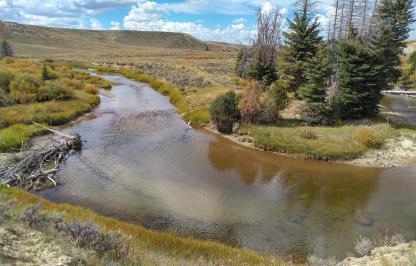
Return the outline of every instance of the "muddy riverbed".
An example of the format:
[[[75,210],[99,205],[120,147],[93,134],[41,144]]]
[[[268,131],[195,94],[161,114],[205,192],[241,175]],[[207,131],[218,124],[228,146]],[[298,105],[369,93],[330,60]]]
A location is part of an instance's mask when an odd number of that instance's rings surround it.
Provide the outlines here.
[[[90,208],[104,214],[153,229],[172,232],[179,235],[219,241],[230,245],[247,248],[267,254],[304,256],[313,253],[322,256],[344,257],[353,249],[354,241],[361,235],[373,238],[382,237],[386,234],[401,233],[409,240],[416,239],[416,166],[387,169],[362,167],[289,158],[240,146],[222,137],[203,130],[194,130],[186,125],[166,98],[145,85],[117,76],[104,76],[110,80],[120,83],[111,90],[115,97],[102,97],[102,102],[89,118],[82,121],[64,131],[77,131],[88,140],[81,153],[71,156],[59,172],[60,186],[38,193],[51,201],[70,203]]]

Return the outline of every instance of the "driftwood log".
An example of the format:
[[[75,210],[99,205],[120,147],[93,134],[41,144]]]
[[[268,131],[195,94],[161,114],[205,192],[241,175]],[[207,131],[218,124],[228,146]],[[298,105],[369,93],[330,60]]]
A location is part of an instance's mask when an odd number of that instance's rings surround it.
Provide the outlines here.
[[[55,174],[58,170],[60,164],[61,164],[69,157],[73,150],[80,150],[84,141],[78,133],[67,135],[55,130],[36,124],[37,125],[43,127],[58,136],[59,138],[52,141],[51,145],[35,149],[33,153],[18,162],[0,170],[0,183],[8,186],[19,187],[27,191],[40,190],[45,184],[50,182],[56,186]]]

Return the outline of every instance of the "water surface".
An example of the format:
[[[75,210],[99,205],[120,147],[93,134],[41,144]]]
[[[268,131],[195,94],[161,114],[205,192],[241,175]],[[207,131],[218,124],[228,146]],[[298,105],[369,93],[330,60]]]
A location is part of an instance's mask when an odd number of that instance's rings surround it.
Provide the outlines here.
[[[416,239],[416,167],[388,169],[367,168],[324,162],[293,159],[243,147],[203,130],[193,130],[184,123],[168,100],[147,86],[120,77],[104,76],[108,79],[122,84],[113,88],[114,98],[102,97],[102,103],[94,112],[95,119],[84,120],[67,131],[75,130],[88,140],[81,153],[71,156],[59,173],[61,186],[39,193],[52,201],[70,203],[90,208],[101,213],[157,230],[174,231],[180,235],[220,241],[233,246],[244,247],[267,254],[304,256],[311,253],[327,256],[345,257],[347,251],[352,251],[355,239],[362,235],[376,238],[392,232],[401,232],[409,239]],[[358,216],[372,221],[371,225],[364,226],[357,221]]]

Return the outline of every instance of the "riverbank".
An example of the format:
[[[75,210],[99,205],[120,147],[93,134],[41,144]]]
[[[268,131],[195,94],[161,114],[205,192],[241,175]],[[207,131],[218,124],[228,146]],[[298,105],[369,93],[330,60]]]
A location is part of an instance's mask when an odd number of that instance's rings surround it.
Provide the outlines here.
[[[290,128],[272,127],[267,130],[263,129],[259,132],[257,126],[249,125],[243,125],[237,134],[222,134],[212,127],[203,127],[208,131],[226,138],[236,143],[246,147],[274,153],[279,155],[302,159],[315,159],[368,167],[387,167],[408,166],[413,164],[416,160],[416,132],[411,130],[386,128],[382,129],[385,131],[381,146],[373,149],[365,146],[354,140],[354,131],[360,131],[361,127],[318,128],[314,127],[300,127]],[[325,137],[320,135],[326,131],[339,131]],[[333,143],[328,144],[327,139],[332,139]],[[272,133],[279,136],[273,139]],[[380,127],[388,127],[388,125],[384,125]],[[322,137],[322,141],[318,140]]]
[[[357,258],[353,257],[349,257],[342,261],[339,265],[346,266],[378,266],[393,265],[412,266],[416,265],[416,242],[410,242],[408,243],[402,243],[395,245],[391,246],[387,246],[377,247],[372,250],[370,255]]]
[[[323,126],[315,127],[307,126],[297,119],[283,119],[280,125],[272,126],[252,125],[240,125],[239,134],[223,135],[233,141],[248,147],[253,147],[287,156],[304,159],[312,159],[339,162],[362,166],[389,167],[408,165],[416,161],[416,148],[414,144],[416,137],[416,132],[401,125],[391,124],[393,120],[387,123],[385,117],[377,121],[364,121],[349,125],[327,127]],[[165,82],[131,69],[122,68],[118,67],[95,67],[96,70],[105,73],[116,73],[139,82],[147,83],[154,89],[164,95],[169,97],[171,103],[175,105],[185,121],[197,126],[206,126],[209,122],[208,108],[200,105],[194,106],[190,103],[189,98],[193,93],[183,93],[180,88]]]
[[[72,206],[65,204],[54,204],[34,195],[18,189],[13,189],[0,186],[1,207],[0,218],[2,222],[0,229],[0,254],[9,259],[33,265],[68,265],[72,263],[79,264],[83,263],[101,265],[112,262],[125,264],[158,265],[284,265],[283,261],[276,257],[257,254],[248,250],[229,247],[218,243],[207,241],[201,241],[189,238],[183,238],[170,234],[148,230],[140,226],[124,223],[111,218],[101,216],[87,209]],[[94,242],[97,234],[101,240]]]

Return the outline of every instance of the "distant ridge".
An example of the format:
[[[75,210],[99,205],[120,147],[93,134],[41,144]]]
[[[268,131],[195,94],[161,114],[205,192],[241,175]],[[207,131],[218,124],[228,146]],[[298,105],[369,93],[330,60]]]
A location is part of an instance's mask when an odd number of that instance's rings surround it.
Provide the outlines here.
[[[128,30],[106,31],[57,28],[20,24],[11,22],[0,21],[0,39],[6,39],[15,44],[21,53],[30,53],[28,50],[31,46],[43,50],[48,49],[56,54],[56,50],[61,48],[81,50],[88,50],[92,49],[105,51],[106,48],[120,48],[120,46],[128,46],[131,48],[135,46],[144,47],[195,50],[207,50],[209,45],[188,34],[183,33],[163,32],[133,31]]]

